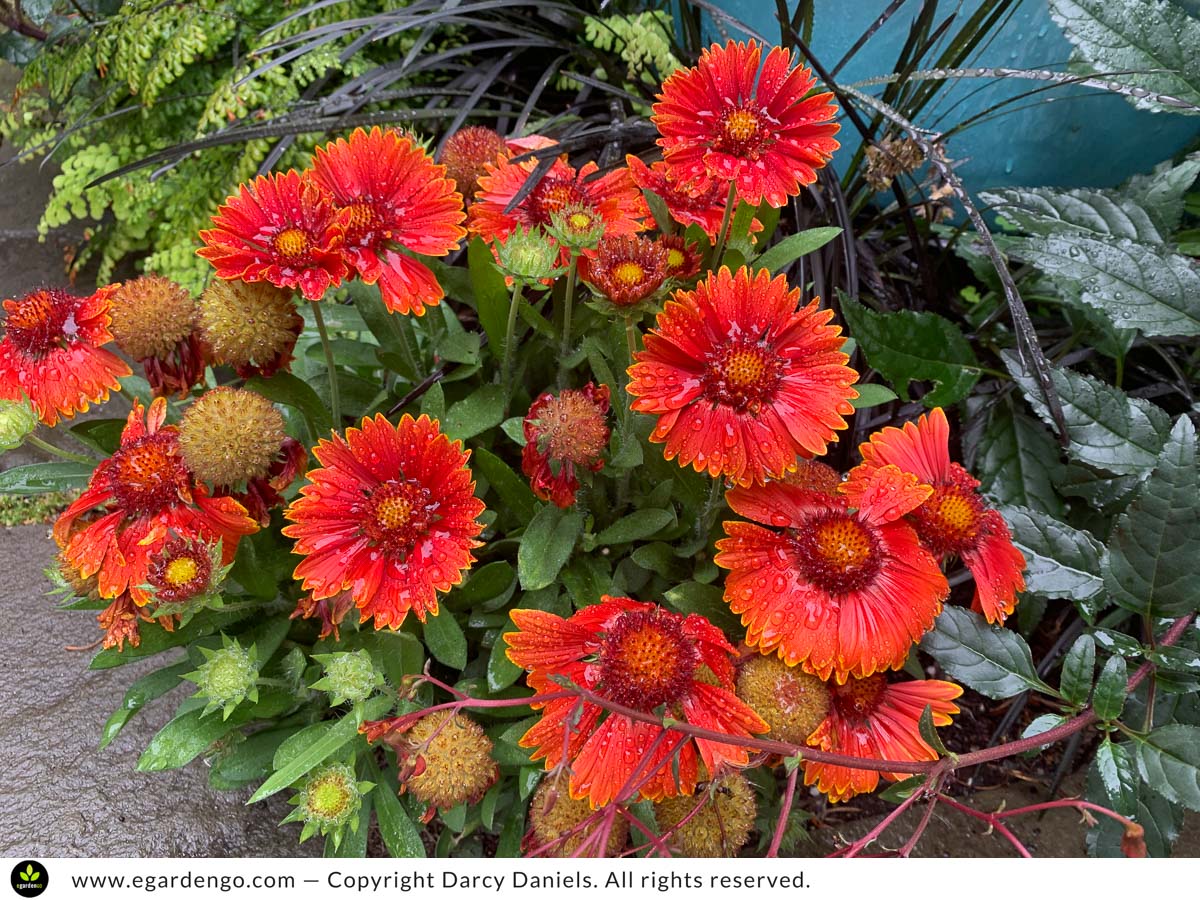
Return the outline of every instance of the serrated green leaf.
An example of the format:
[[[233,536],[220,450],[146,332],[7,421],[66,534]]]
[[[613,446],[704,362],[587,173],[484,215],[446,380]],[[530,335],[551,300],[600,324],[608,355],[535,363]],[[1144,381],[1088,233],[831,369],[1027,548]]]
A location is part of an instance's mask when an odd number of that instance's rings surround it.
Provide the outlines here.
[[[1043,236],[1067,232],[1088,234],[1101,237],[1124,238],[1162,244],[1163,238],[1147,211],[1132,198],[1121,196],[1119,192],[1088,189],[1061,190],[1050,188],[1013,188],[980,193],[980,198],[998,214],[1021,230],[1033,235]]]
[[[1062,470],[1057,444],[1044,425],[1023,413],[1014,411],[1009,402],[1001,402],[994,405],[978,445],[973,471],[981,482],[981,490],[998,502],[1023,506],[1058,517],[1064,513],[1064,505],[1054,489]]]
[[[473,453],[471,463],[488,482],[504,505],[512,511],[521,522],[529,522],[538,510],[538,504],[527,483],[500,459],[489,451],[481,448],[476,448]]]
[[[1109,807],[1122,815],[1131,816],[1136,812],[1138,791],[1136,767],[1128,746],[1124,744],[1115,744],[1106,736],[1097,749],[1093,765],[1099,783],[1104,792]]]
[[[1151,172],[1134,176],[1118,190],[1123,196],[1140,205],[1153,220],[1160,234],[1169,235],[1175,232],[1180,226],[1189,189],[1200,175],[1200,153],[1192,153],[1176,164],[1171,160],[1166,160],[1155,167]]]
[[[1138,744],[1137,759],[1139,772],[1146,785],[1173,803],[1177,803],[1195,811],[1200,811],[1200,728],[1191,725],[1171,724],[1154,730]]]
[[[452,612],[442,605],[437,615],[427,615],[424,624],[424,643],[434,657],[443,664],[457,670],[462,670],[467,664],[467,645],[465,635]]]
[[[552,504],[547,504],[539,510],[523,534],[518,552],[518,577],[524,590],[536,590],[552,584],[571,555],[582,529],[583,521],[581,514],[574,509],[565,511]]]
[[[375,719],[385,714],[393,701],[389,697],[379,696],[368,700],[359,707],[361,715],[349,715],[327,726],[319,737],[305,743],[304,748],[293,754],[288,754],[286,764],[280,767],[280,754],[276,754],[276,770],[251,797],[248,803],[258,802],[289,786],[342,748],[358,736],[359,722]],[[281,752],[294,740],[295,736],[280,748]]]
[[[1200,275],[1188,257],[1153,246],[1126,239],[1092,237],[1077,233],[1062,233],[1013,241],[1011,248],[1012,254],[1030,263],[1070,289],[1082,302],[1104,314],[1115,327],[1139,330],[1148,336],[1188,336],[1200,334]]]
[[[1119,718],[1124,708],[1126,698],[1127,668],[1124,658],[1118,655],[1109,658],[1097,679],[1092,701],[1093,710],[1102,721],[1112,721]]]
[[[836,227],[820,227],[799,232],[788,237],[771,247],[755,260],[753,265],[756,270],[765,269],[772,273],[777,273],[801,257],[818,249],[838,237],[843,229]]]
[[[1109,556],[1105,574],[1105,583],[1112,597],[1119,605],[1147,617],[1175,617],[1200,609],[1200,593],[1197,589],[1197,578],[1200,573],[1200,519],[1196,500],[1200,493],[1200,474],[1197,469],[1195,428],[1187,416],[1180,416],[1150,477],[1142,486],[1133,502],[1118,520],[1108,543]]]
[[[95,468],[94,464],[71,462],[45,462],[17,466],[0,472],[0,493],[20,495],[29,495],[85,488]]]
[[[596,537],[596,545],[605,546],[632,542],[648,538],[669,525],[675,522],[675,514],[669,510],[661,509],[641,509],[629,514],[603,530]]]
[[[1013,631],[989,625],[983,617],[966,609],[949,606],[939,616],[932,630],[921,640],[921,649],[930,654],[951,676],[992,699],[1004,699],[1030,689],[1050,694],[1056,693],[1037,676],[1030,651],[1024,640]]]
[[[1080,707],[1086,702],[1091,691],[1094,675],[1096,650],[1095,641],[1091,635],[1086,634],[1080,636],[1074,643],[1064,658],[1060,682],[1060,693],[1067,702]]]
[[[1053,381],[1061,402],[1070,442],[1069,451],[1076,460],[1118,475],[1141,475],[1154,467],[1170,429],[1170,419],[1162,409],[1142,399],[1130,397],[1118,388],[1069,369],[1052,369]],[[1034,378],[1021,373],[1014,355],[1005,354],[1005,361],[1036,413],[1049,425],[1053,422]]]
[[[505,390],[500,385],[488,384],[481,387],[464,399],[450,406],[442,420],[442,430],[452,440],[465,440],[497,426],[503,421],[504,412]]]
[[[1181,100],[1194,106],[1200,106],[1200,39],[1200,23],[1181,6],[1156,0],[1049,0],[1052,17],[1063,29],[1081,56],[1099,73],[1120,83]],[[1191,108],[1164,104],[1150,97],[1134,96],[1128,98],[1139,108],[1189,113]]]
[[[953,323],[933,313],[904,310],[892,313],[877,313],[842,293],[841,308],[850,330],[870,364],[888,380],[902,397],[909,397],[909,385],[912,380],[932,381],[937,385],[920,400],[928,407],[953,405],[967,395],[979,377],[978,363],[969,343]]]
[[[1050,597],[1086,601],[1102,591],[1104,587],[1101,571],[1106,552],[1102,544],[1086,532],[1075,529],[1043,513],[1017,506],[1007,506],[999,508],[1012,532],[1014,542],[1023,553],[1026,560],[1025,578],[1027,591]]]

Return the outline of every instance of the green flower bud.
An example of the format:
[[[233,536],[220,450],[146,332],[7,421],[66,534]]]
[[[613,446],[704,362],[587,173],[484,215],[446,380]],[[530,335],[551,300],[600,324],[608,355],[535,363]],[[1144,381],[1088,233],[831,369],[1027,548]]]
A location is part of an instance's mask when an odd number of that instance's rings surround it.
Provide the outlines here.
[[[499,268],[508,276],[529,286],[541,286],[541,280],[555,277],[563,271],[559,263],[559,246],[538,227],[523,229],[518,227],[505,240],[495,242]]]
[[[368,651],[362,650],[355,652],[345,652],[313,655],[324,666],[324,676],[311,686],[315,689],[323,690],[330,695],[330,705],[336,706],[346,702],[359,703],[371,696],[384,682],[382,675],[376,670]]]
[[[198,684],[197,697],[207,697],[209,702],[202,715],[206,715],[220,707],[223,711],[223,717],[227,719],[245,698],[257,703],[258,697],[257,682],[258,678],[257,651],[255,645],[246,650],[234,639],[222,636],[223,646],[220,650],[198,648],[206,661],[200,668],[183,677]]]
[[[546,231],[562,245],[576,251],[596,248],[605,231],[605,221],[591,206],[584,204],[571,204],[550,213],[551,224]]]
[[[375,786],[371,782],[357,782],[353,766],[346,763],[331,763],[310,773],[296,795],[288,801],[297,807],[282,822],[300,821],[304,823],[300,839],[301,843],[316,833],[332,836],[335,848],[339,845],[346,827],[353,833],[357,833],[363,796]]]
[[[32,433],[38,424],[38,419],[27,399],[22,398],[20,401],[0,400],[0,452],[11,450],[20,446],[28,435]]]

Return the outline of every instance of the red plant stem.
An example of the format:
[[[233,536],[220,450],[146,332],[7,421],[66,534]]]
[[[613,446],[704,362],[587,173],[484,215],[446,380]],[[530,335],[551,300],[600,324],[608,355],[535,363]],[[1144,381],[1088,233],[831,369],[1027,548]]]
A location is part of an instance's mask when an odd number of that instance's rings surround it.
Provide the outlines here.
[[[1044,802],[998,812],[994,814],[997,818],[1006,818],[1018,815],[1062,808],[1071,808],[1081,810],[1086,810],[1102,814],[1116,821],[1125,827],[1136,825],[1133,821],[1115,811],[1085,800],[1070,798]]]
[[[938,799],[952,808],[972,817],[984,822],[997,833],[1006,838],[1016,849],[1023,858],[1032,858],[1031,854],[1021,841],[1005,826],[997,814],[986,813],[962,804],[943,794],[938,794]]]
[[[660,836],[656,835],[649,829],[635,816],[622,807],[618,807],[621,813],[633,827],[641,831],[643,835],[647,837],[649,843],[652,844],[662,857],[667,858],[671,858],[671,853]]]
[[[48,40],[49,34],[42,29],[23,20],[19,5],[15,5],[15,11],[11,16],[6,13],[0,13],[0,24],[19,34],[41,42]]]
[[[930,798],[921,820],[912,834],[897,853],[902,859],[910,856],[920,838],[928,827],[939,800],[939,795],[935,795]]]
[[[848,846],[830,855],[830,857],[839,856],[846,858],[852,858],[856,856],[878,837],[917,800],[923,792],[918,788],[864,836]]]
[[[773,858],[777,856],[787,825],[797,786],[797,779],[799,771],[798,763],[792,769],[788,777],[784,799],[781,807],[776,826],[766,857]]]

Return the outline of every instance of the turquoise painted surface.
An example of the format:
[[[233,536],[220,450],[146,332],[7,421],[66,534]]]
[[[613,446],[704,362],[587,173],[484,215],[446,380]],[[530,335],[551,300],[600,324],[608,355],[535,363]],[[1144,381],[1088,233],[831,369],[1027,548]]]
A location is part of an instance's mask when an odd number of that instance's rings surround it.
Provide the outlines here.
[[[967,161],[958,169],[972,191],[1014,185],[1111,186],[1150,168],[1200,138],[1200,117],[1139,111],[1121,97],[1065,86],[1016,103],[1007,112],[968,128],[947,143],[950,158]],[[973,59],[970,65],[1063,70],[1073,48],[1049,15],[1046,0],[1024,0],[1008,21]],[[812,52],[831,68],[889,5],[889,0],[816,0]],[[1012,79],[993,81],[970,79],[946,85],[920,115],[917,125],[943,131],[996,103],[1043,83]],[[909,0],[838,75],[838,81],[847,84],[891,71],[921,0]],[[778,40],[774,0],[714,0],[719,5],[770,40]],[[979,7],[979,0],[937,0],[937,23],[957,11],[956,22],[964,21]],[[842,148],[833,163],[847,163],[859,142],[856,130],[843,118]],[[1200,15],[1197,0],[1177,0],[1194,15]]]

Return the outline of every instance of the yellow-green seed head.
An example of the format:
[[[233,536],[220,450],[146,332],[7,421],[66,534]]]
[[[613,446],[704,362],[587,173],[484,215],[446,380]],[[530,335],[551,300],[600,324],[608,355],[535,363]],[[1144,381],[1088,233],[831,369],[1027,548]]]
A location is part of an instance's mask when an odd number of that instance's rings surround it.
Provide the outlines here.
[[[694,858],[732,857],[745,845],[753,828],[757,810],[753,788],[744,776],[735,771],[719,778],[706,789],[700,789],[692,796],[681,796],[666,799],[655,805],[655,817],[661,834],[669,834],[667,841],[685,857]],[[698,804],[703,804],[700,810],[687,819]]]
[[[346,702],[359,703],[371,696],[384,682],[382,675],[376,670],[369,653],[364,650],[353,652],[321,654],[313,656],[324,666],[324,676],[313,684],[313,688],[325,691],[330,695],[330,704],[335,706]]]
[[[278,456],[286,437],[283,415],[266,397],[249,390],[220,387],[205,393],[185,411],[180,425],[179,442],[186,464],[197,477],[216,486],[228,487],[265,475]]]
[[[738,672],[736,695],[754,709],[768,725],[770,738],[803,746],[807,739],[826,717],[830,709],[831,693],[827,685],[817,677],[803,672],[797,667],[789,667],[776,656],[756,656],[747,661]]]
[[[199,334],[209,349],[209,358],[214,364],[236,366],[267,365],[281,355],[289,353],[303,324],[303,320],[296,311],[291,293],[264,282],[251,283],[213,279],[198,301],[197,326]]]
[[[193,332],[196,305],[190,293],[179,284],[162,276],[146,275],[125,283],[112,295],[110,330],[118,347],[135,360],[151,358],[165,359],[177,345]]]
[[[218,708],[222,709],[226,719],[244,699],[258,700],[257,682],[258,678],[257,652],[253,645],[248,649],[242,647],[235,639],[223,638],[223,648],[216,650],[199,648],[206,661],[200,668],[184,677],[198,685],[196,696],[209,699],[204,715]]]
[[[544,279],[553,277],[560,273],[559,260],[559,247],[539,228],[524,229],[518,226],[504,241],[497,241],[496,246],[499,267],[508,276],[529,286],[537,285]]]
[[[533,796],[529,809],[530,835],[526,840],[528,852],[552,845],[540,855],[563,858],[573,857],[582,844],[595,833],[600,823],[599,819],[576,832],[578,826],[596,813],[586,799],[575,800],[570,797],[564,780],[561,790],[556,789],[552,781],[544,781]],[[629,823],[624,817],[617,815],[603,851],[604,856],[615,857],[624,847],[629,835]],[[595,844],[589,844],[587,856],[602,856]]]

